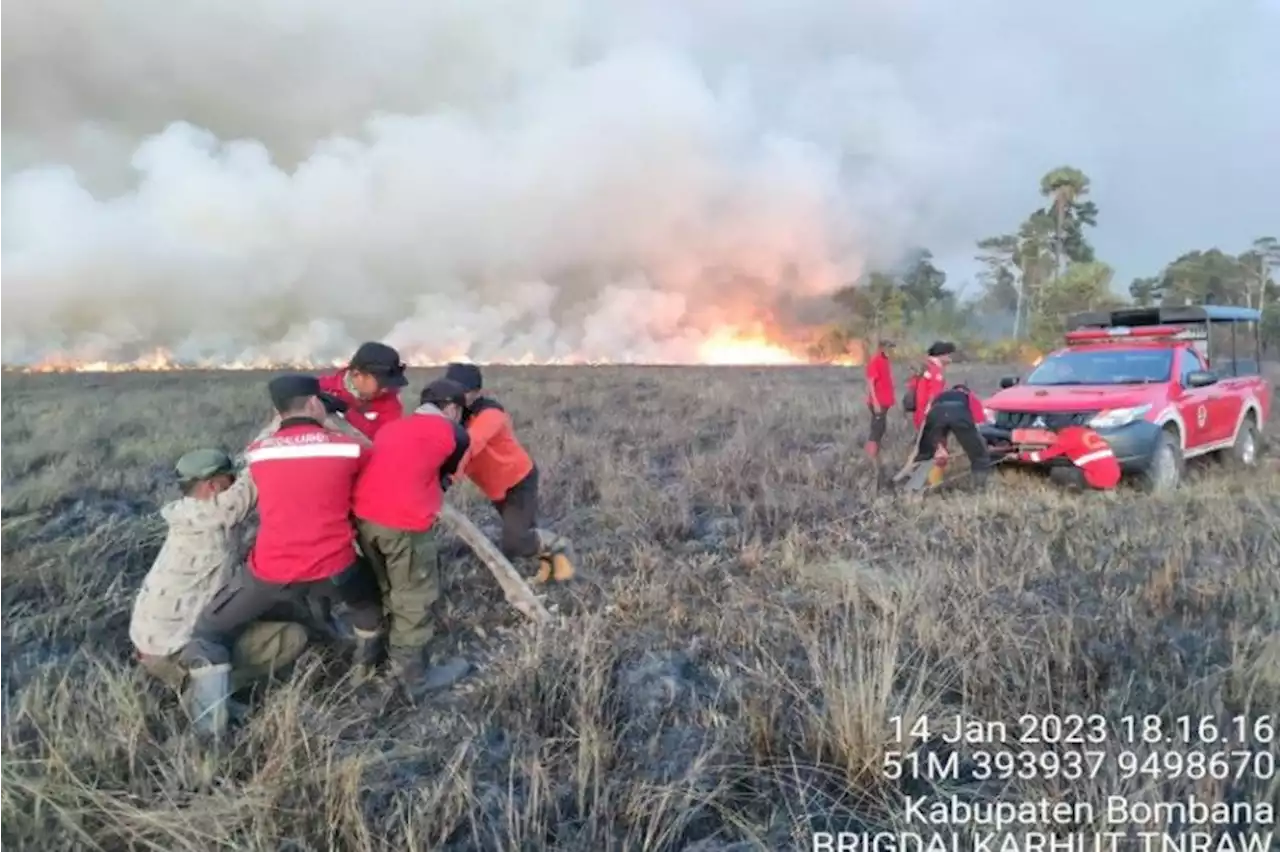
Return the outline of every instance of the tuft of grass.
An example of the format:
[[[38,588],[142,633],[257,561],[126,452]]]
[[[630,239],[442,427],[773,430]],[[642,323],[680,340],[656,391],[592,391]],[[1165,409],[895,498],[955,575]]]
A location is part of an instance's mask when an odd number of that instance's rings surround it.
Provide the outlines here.
[[[292,678],[267,690],[225,748],[211,752],[190,736],[176,696],[135,668],[126,632],[131,599],[165,533],[157,509],[174,495],[166,470],[182,451],[206,444],[237,451],[265,420],[264,374],[5,376],[3,400],[3,751],[0,841],[10,849],[191,850],[693,850],[710,852],[807,848],[812,831],[902,830],[904,796],[931,795],[1102,802],[1108,794],[1136,799],[1280,802],[1280,781],[1250,773],[1221,780],[1125,772],[1122,752],[1151,753],[1110,738],[1097,771],[1077,779],[1043,772],[994,782],[973,771],[980,745],[896,741],[891,717],[1016,723],[1022,715],[1175,716],[1258,719],[1280,705],[1280,470],[1231,475],[1210,461],[1191,465],[1189,485],[1173,496],[1063,494],[1036,476],[1003,471],[988,493],[903,502],[878,492],[860,450],[867,426],[859,372],[841,369],[493,368],[490,380],[542,470],[542,516],[573,538],[590,581],[546,592],[558,622],[538,633],[508,609],[491,577],[458,544],[446,545],[445,641],[480,665],[476,678],[421,707],[372,706],[333,683],[327,649],[311,649]],[[885,769],[888,752],[960,759],[955,778],[893,778]],[[494,527],[491,508],[467,485],[450,493],[484,527]],[[973,366],[960,376],[988,392],[1005,371]],[[901,457],[911,434],[895,416],[888,451]]]

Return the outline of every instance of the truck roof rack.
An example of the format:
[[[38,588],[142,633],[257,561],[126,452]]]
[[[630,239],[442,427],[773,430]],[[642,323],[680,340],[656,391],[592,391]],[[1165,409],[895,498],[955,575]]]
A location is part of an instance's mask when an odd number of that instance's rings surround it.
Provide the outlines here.
[[[1261,311],[1245,307],[1208,305],[1175,307],[1127,308],[1108,311],[1098,311],[1079,313],[1068,317],[1066,331],[1088,328],[1136,327],[1192,323],[1221,322],[1228,323],[1261,321]]]

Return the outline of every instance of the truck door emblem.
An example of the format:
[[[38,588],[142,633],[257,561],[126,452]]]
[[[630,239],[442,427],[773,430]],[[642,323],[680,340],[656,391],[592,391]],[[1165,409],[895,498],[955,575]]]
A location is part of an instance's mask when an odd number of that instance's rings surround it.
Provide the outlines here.
[[[1207,411],[1205,406],[1202,404],[1198,406],[1196,413],[1196,422],[1198,427],[1202,429],[1205,425],[1207,420]]]

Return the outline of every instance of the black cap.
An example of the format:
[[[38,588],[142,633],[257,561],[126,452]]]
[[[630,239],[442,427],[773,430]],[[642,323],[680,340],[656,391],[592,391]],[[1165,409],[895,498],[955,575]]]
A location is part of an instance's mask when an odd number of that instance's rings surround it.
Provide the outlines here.
[[[403,387],[409,383],[405,374],[406,367],[396,349],[380,342],[364,342],[357,350],[348,364],[349,369],[373,375],[381,387]]]
[[[460,383],[447,378],[443,378],[432,381],[423,388],[420,395],[420,403],[441,406],[452,403],[464,408],[466,404],[465,396],[466,390]]]
[[[952,354],[957,350],[953,343],[946,341],[937,341],[930,346],[927,352],[928,357],[938,357]]]
[[[313,376],[301,374],[287,374],[273,378],[268,384],[268,391],[274,407],[277,411],[282,413],[293,409],[298,402],[306,397],[322,395],[319,380]]]
[[[468,363],[454,362],[447,365],[445,378],[453,381],[462,386],[465,391],[477,391],[483,387],[481,370],[477,365]]]

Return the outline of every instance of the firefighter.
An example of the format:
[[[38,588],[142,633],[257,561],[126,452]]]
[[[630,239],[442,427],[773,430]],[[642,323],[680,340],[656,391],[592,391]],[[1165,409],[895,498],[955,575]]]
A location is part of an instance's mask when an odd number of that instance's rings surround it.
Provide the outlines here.
[[[908,382],[908,393],[913,399],[913,425],[917,432],[922,428],[932,400],[944,391],[946,366],[950,363],[951,357],[957,349],[953,343],[938,340],[929,347],[923,369],[919,372],[912,375]]]
[[[349,425],[371,441],[381,426],[403,416],[404,412],[399,393],[407,384],[406,367],[396,349],[380,342],[367,342],[360,345],[345,368],[319,379],[321,391],[344,406],[343,415]]]
[[[445,377],[458,383],[465,389],[467,407],[462,420],[470,439],[470,446],[458,468],[458,473],[470,479],[494,505],[502,520],[500,549],[507,558],[536,558],[540,564],[534,582],[569,581],[575,574],[570,540],[565,537],[537,526],[538,500],[538,470],[528,453],[515,437],[511,418],[498,402],[484,394],[481,369],[476,365],[456,362],[448,365]]]
[[[866,455],[874,462],[878,459],[880,445],[885,434],[887,421],[887,414],[894,404],[895,400],[894,383],[891,368],[889,353],[897,345],[892,341],[883,339],[879,341],[876,353],[868,362],[865,369],[865,379],[867,387],[867,404],[871,418],[871,423],[867,442],[865,448]]]
[[[1084,485],[1097,490],[1110,490],[1117,486],[1121,477],[1120,466],[1109,444],[1093,430],[1083,426],[1071,425],[1057,431],[1055,442],[1045,450],[1020,452],[1017,457],[1021,461],[1040,463],[1056,457],[1065,455],[1077,469],[1077,485]]]
[[[391,674],[412,701],[423,693],[448,687],[469,673],[471,667],[466,661],[456,659],[428,668],[425,651],[436,630],[430,609],[441,595],[440,558],[433,527],[444,502],[444,494],[470,441],[460,422],[466,403],[464,388],[453,380],[443,379],[430,383],[420,394],[420,405],[411,414],[382,427],[374,439],[369,459],[356,484],[354,501],[359,547],[369,560],[381,589],[388,626],[387,637]]]
[[[353,669],[360,674],[375,666],[380,648],[382,610],[377,583],[367,565],[357,555],[351,513],[355,483],[367,457],[367,450],[358,440],[328,430],[321,424],[326,414],[319,379],[305,375],[281,375],[268,383],[269,394],[282,423],[274,434],[250,444],[244,456],[258,496],[259,530],[247,560],[248,569],[231,577],[213,596],[198,617],[179,659],[189,669],[191,710],[199,728],[217,736],[226,728],[231,648],[251,624],[276,607],[311,609],[315,598],[337,598],[347,604],[349,621],[357,640]]]
[[[136,597],[131,616],[129,634],[143,669],[176,689],[182,686],[187,674],[178,656],[190,639],[196,621],[207,601],[236,573],[242,570],[240,545],[246,521],[256,505],[256,491],[251,477],[235,470],[231,457],[217,449],[198,449],[181,456],[175,466],[182,497],[163,506],[160,513],[168,525],[165,540]],[[231,692],[235,692],[292,664],[308,645],[308,629],[290,619],[254,622],[238,637],[231,651]]]
[[[962,383],[934,396],[921,429],[914,457],[899,478],[909,478],[909,490],[920,491],[927,485],[936,485],[940,481],[934,473],[938,469],[939,451],[953,434],[971,462],[974,487],[980,489],[986,485],[992,463],[986,444],[976,425],[986,417],[981,401]]]
[[[908,395],[912,403],[913,422],[918,444],[931,401],[945,389],[945,371],[956,348],[952,342],[937,341],[930,346],[922,370],[914,372],[908,383]],[[929,485],[936,485],[941,481],[949,457],[945,440],[937,448],[936,464],[929,471]]]

